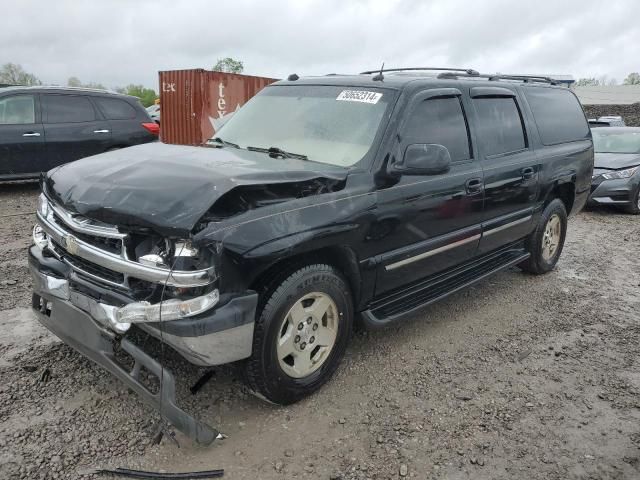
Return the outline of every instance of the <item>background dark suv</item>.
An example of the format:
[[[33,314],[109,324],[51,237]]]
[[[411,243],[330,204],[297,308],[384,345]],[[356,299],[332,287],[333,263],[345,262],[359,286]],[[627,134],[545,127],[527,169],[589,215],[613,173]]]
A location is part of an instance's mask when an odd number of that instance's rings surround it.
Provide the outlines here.
[[[106,91],[58,87],[0,87],[0,180],[16,180],[38,177],[40,173],[62,164],[106,151],[154,141],[158,138],[159,127],[151,119],[137,98]]]

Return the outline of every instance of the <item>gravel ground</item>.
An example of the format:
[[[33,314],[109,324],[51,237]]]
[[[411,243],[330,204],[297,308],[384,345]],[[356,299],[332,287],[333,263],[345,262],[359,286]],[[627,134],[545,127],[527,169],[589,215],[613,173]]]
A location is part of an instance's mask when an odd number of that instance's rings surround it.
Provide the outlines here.
[[[0,196],[0,478],[92,478],[91,468],[105,466],[174,471],[226,468],[225,478],[244,479],[322,478],[327,479],[389,479],[405,477],[423,479],[640,479],[640,255],[640,218],[607,210],[583,213],[571,220],[565,250],[557,269],[544,277],[528,276],[513,268],[425,310],[397,327],[380,332],[356,332],[345,359],[334,379],[316,395],[287,408],[265,404],[245,391],[234,367],[217,368],[215,377],[194,396],[187,391],[203,372],[169,353],[166,361],[185,378],[179,393],[182,405],[229,435],[209,448],[197,447],[177,432],[178,449],[166,436],[158,446],[150,444],[159,417],[117,381],[51,336],[33,320],[29,311],[30,287],[25,258],[34,215],[5,216],[35,210],[36,187],[2,186]]]

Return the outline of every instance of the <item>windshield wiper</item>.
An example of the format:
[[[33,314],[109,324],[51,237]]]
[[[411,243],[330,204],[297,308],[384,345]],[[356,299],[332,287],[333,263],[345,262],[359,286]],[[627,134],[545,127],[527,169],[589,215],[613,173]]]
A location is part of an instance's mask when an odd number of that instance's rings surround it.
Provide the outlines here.
[[[219,137],[215,137],[210,139],[206,142],[209,144],[216,143],[220,145],[221,146],[228,146],[240,149],[239,145],[231,142],[226,141]]]
[[[291,158],[303,160],[308,160],[308,157],[306,155],[289,152],[283,150],[278,147],[272,147],[266,148],[249,146],[245,148],[250,151],[254,151],[258,152],[267,153],[273,156],[279,156],[285,158]]]

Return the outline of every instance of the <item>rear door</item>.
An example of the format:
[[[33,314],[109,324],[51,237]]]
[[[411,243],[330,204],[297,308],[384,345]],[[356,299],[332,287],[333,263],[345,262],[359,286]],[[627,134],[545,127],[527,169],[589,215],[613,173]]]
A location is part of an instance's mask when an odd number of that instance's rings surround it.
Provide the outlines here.
[[[483,223],[483,234],[479,247],[479,253],[485,253],[526,236],[531,230],[538,193],[541,164],[529,141],[530,136],[525,123],[521,103],[515,91],[507,88],[497,87],[475,87],[470,90],[475,113],[475,128],[484,176],[484,187],[485,193]]]
[[[37,94],[17,94],[0,97],[0,176],[19,178],[37,174],[48,169],[44,154],[44,133],[40,118]]]
[[[153,123],[140,103],[133,103],[123,98],[118,98],[114,96],[92,96],[93,101],[109,124],[111,131],[113,145],[119,147],[125,147],[135,145],[152,141],[158,138],[143,127],[143,123]]]
[[[41,95],[44,128],[45,132],[47,160],[50,168],[85,157],[106,151],[111,144],[111,132],[109,124],[96,110],[87,96],[78,94],[58,94],[49,93]]]

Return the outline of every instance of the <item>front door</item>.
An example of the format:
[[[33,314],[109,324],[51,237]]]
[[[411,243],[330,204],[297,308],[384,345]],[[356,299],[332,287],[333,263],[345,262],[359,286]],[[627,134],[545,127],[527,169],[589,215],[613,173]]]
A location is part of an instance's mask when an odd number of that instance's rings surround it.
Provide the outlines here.
[[[407,110],[409,114],[398,132],[399,144],[398,155],[402,155],[410,144],[440,144],[448,148],[452,161],[450,172],[436,175],[402,176],[397,184],[378,191],[377,221],[372,225],[372,236],[379,235],[380,254],[378,258],[378,278],[376,295],[413,282],[468,260],[475,254],[481,233],[483,194],[482,168],[474,156],[461,91],[451,88],[426,90],[415,96]]]
[[[482,239],[479,248],[479,253],[485,253],[522,238],[528,234],[533,227],[534,208],[537,200],[541,164],[536,154],[531,147],[528,133],[523,120],[523,110],[515,90],[499,87],[471,87],[471,95],[475,113],[475,122],[472,123],[475,129],[484,175],[485,198]]]
[[[88,97],[83,95],[57,94],[42,94],[41,99],[43,110],[43,120],[46,138],[46,146],[47,156],[50,168],[78,159],[104,152],[111,146],[111,132],[109,123],[97,112]]]
[[[25,94],[0,97],[0,176],[7,178],[20,178],[37,175],[42,171],[47,170],[44,154],[44,134],[42,125],[39,121],[39,114],[36,95]]]

